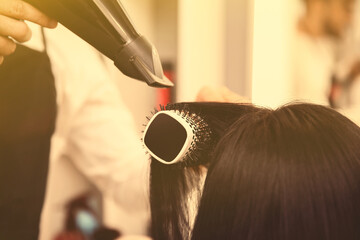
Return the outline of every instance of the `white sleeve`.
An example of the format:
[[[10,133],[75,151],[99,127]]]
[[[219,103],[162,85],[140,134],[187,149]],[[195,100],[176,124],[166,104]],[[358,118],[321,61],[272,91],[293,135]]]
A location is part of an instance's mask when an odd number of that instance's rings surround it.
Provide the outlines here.
[[[120,91],[116,85],[110,78],[109,72],[94,49],[63,27],[59,26],[56,31],[47,34],[50,46],[48,51],[53,63],[53,71],[56,78],[56,83],[59,106],[55,136],[64,140],[64,147],[54,148],[54,155],[65,156],[104,194],[112,197],[125,209],[143,210],[144,204],[147,200],[148,176],[148,158],[145,154],[139,135],[130,112],[124,104],[120,96]]]
[[[93,86],[85,101],[71,121],[65,151],[69,156],[76,167],[106,195],[113,197],[123,208],[129,211],[138,211],[144,209],[144,204],[147,200],[148,184],[148,158],[145,154],[139,135],[136,130],[132,116],[121,100],[116,86],[111,84],[110,81],[105,82],[101,81]]]

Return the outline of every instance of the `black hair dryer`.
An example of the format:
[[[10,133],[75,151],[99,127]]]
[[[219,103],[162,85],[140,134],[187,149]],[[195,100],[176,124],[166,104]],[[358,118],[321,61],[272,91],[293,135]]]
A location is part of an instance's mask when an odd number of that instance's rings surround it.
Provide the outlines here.
[[[156,87],[172,87],[173,83],[164,76],[159,56],[154,46],[136,31],[120,1],[121,0],[25,0],[49,16],[57,20],[66,27],[86,41],[108,57],[113,60],[116,66],[121,72],[130,77],[146,82],[148,85]]]

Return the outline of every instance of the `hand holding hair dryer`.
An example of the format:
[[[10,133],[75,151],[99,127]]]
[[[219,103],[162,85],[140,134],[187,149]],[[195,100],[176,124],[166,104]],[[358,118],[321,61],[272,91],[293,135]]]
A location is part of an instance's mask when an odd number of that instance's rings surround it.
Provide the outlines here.
[[[57,20],[70,30],[82,38],[112,60],[118,69],[124,74],[132,78],[146,82],[149,86],[158,87],[172,87],[173,83],[164,76],[159,56],[154,46],[143,36],[138,33],[131,22],[124,8],[119,0],[25,0],[51,17]]]

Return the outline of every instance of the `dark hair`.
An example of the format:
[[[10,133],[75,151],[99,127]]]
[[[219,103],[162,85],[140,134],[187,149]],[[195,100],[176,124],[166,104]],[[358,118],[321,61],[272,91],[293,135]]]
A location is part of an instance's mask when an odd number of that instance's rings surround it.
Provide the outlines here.
[[[181,189],[177,177],[186,175],[189,169],[177,169],[179,175],[168,175],[159,182],[151,182],[151,199],[152,215],[157,217],[153,223],[154,239],[186,239],[190,236],[194,239],[272,239],[276,240],[289,239],[344,239],[351,240],[360,239],[360,128],[345,117],[333,110],[322,106],[307,104],[295,104],[287,105],[275,110],[233,104],[232,119],[225,122],[223,114],[212,114],[213,121],[224,121],[221,129],[218,129],[218,141],[209,161],[209,167],[193,231],[187,221],[173,221],[188,217],[181,203],[186,202],[182,194],[187,195],[189,190]],[[199,108],[210,108],[215,105],[193,103]],[[153,167],[159,163],[152,161],[152,181],[157,179]],[[231,109],[231,105],[225,105],[224,111]],[[158,166],[157,167],[169,170],[169,166]],[[154,196],[154,188],[158,195]],[[170,226],[170,231],[165,230]]]
[[[152,237],[157,240],[163,239],[170,240],[179,240],[188,239],[191,231],[190,226],[190,216],[188,215],[189,203],[188,199],[191,191],[195,191],[195,196],[192,200],[196,202],[199,197],[196,193],[201,193],[201,168],[197,166],[186,167],[180,164],[174,165],[165,165],[153,159],[151,161],[150,184],[150,196],[151,216],[152,222],[151,227]],[[173,110],[175,109],[193,112],[205,119],[213,131],[214,135],[214,143],[222,136],[227,128],[243,114],[255,110],[251,105],[236,105],[228,103],[180,103],[176,104],[170,104],[166,106],[166,110]],[[195,157],[199,162],[204,163],[204,158],[211,158],[210,154],[205,153]]]

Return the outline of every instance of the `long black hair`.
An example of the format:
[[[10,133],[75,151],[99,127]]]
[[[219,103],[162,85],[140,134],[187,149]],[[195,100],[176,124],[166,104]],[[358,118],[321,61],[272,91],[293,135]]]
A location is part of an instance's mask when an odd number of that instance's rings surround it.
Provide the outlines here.
[[[195,167],[168,166],[152,161],[151,178],[151,187],[152,229],[154,239],[259,239],[275,240],[290,239],[344,239],[351,240],[360,239],[360,128],[345,117],[333,110],[322,106],[307,104],[295,104],[287,105],[275,110],[232,104],[196,103],[188,103],[207,117],[207,121],[220,122],[217,126],[217,138],[213,150],[208,155],[208,171],[202,192],[197,184],[199,172],[194,171]],[[196,188],[202,194],[193,230],[187,214],[189,190]]]

